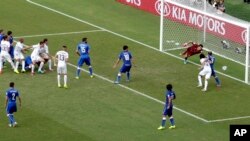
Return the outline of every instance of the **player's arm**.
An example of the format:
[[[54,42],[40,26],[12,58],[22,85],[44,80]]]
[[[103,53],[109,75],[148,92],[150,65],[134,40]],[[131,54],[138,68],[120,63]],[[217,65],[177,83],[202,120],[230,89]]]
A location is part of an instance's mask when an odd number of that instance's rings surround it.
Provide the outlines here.
[[[5,110],[7,107],[8,101],[8,97],[6,95],[5,102]]]
[[[57,53],[53,58],[54,66],[58,66],[55,64],[57,64],[57,60],[58,56]]]
[[[116,68],[120,61],[120,58],[118,58],[113,66],[113,68]]]
[[[18,96],[19,104],[20,108],[21,106],[21,100],[20,96]]]

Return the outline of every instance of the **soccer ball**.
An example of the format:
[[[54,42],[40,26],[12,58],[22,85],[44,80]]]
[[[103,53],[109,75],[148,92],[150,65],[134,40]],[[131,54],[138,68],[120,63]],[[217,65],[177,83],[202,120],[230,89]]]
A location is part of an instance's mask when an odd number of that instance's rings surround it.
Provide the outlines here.
[[[181,44],[177,42],[176,41],[175,45],[178,46]]]
[[[222,66],[222,70],[225,70],[223,71],[227,70],[227,66]]]

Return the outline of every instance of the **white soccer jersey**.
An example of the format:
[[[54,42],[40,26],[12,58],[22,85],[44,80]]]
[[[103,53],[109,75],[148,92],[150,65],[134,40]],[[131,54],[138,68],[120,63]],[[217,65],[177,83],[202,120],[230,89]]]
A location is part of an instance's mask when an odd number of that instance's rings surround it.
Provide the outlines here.
[[[18,41],[14,49],[14,58],[17,59],[24,59],[24,54],[23,56],[22,50],[24,47],[23,43],[19,42]]]
[[[38,45],[34,45],[32,46],[33,52],[32,50],[31,56],[39,56],[39,54],[40,44],[36,44]]]
[[[58,61],[58,66],[66,66],[66,60],[67,60],[69,56],[67,52],[65,51],[58,51],[56,54]]]
[[[204,76],[205,76],[206,79],[209,79],[211,75],[212,72],[211,69],[209,61],[207,58],[202,58],[201,60],[200,58],[201,65],[202,63],[203,68],[199,73],[199,75]]]
[[[1,52],[5,51],[3,52],[9,52],[10,44],[10,42],[8,41],[2,40],[0,46],[1,48]]]

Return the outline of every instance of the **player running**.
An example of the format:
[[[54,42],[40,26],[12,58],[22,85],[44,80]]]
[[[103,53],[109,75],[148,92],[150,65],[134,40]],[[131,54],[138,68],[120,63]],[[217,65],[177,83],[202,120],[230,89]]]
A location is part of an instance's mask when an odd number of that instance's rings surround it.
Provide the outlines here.
[[[202,44],[197,44],[191,41],[187,43],[182,44],[184,45],[182,46],[187,47],[186,51],[185,51],[182,53],[181,54],[184,58],[184,64],[187,64],[187,59],[192,56],[196,54],[200,54],[202,52],[203,46]]]
[[[58,62],[57,67],[57,73],[58,73],[57,77],[58,83],[58,87],[61,88],[60,80],[62,75],[64,76],[64,88],[68,88],[67,85],[67,63],[69,56],[67,52],[67,48],[68,47],[64,46],[63,45],[62,50],[58,51],[55,56],[55,60],[54,62],[58,61],[56,62]]]
[[[6,94],[5,107],[7,114],[8,119],[9,117],[9,127],[14,127],[18,124],[17,123],[14,118],[14,112],[17,112],[16,99],[17,97],[19,101],[19,105],[21,108],[21,100],[19,92],[14,87],[14,82],[10,82],[9,86],[11,87],[7,90]]]
[[[169,129],[174,129],[176,127],[175,124],[173,116],[173,101],[176,97],[175,92],[171,89],[173,88],[171,84],[167,84],[166,87],[167,91],[166,92],[166,101],[164,107],[162,119],[161,126],[158,127],[158,130],[162,130],[165,129],[166,123],[166,116],[168,116],[170,121],[171,127],[170,125]]]
[[[83,41],[78,44],[76,52],[80,57],[78,61],[78,65],[76,75],[76,77],[74,78],[79,79],[79,76],[81,71],[81,67],[82,67],[84,63],[89,67],[89,73],[91,78],[93,78],[93,72],[91,64],[90,55],[89,57],[90,50],[90,46],[87,42],[87,38],[83,38],[82,40]]]
[[[120,61],[121,59],[123,62],[123,64],[121,68],[120,69],[119,74],[118,72],[117,77],[114,83],[117,84],[119,84],[121,79],[121,75],[122,73],[126,73],[127,75],[127,81],[130,81],[130,70],[132,66],[132,56],[130,52],[128,50],[128,46],[126,45],[123,46],[123,50],[120,54],[119,57],[115,63],[113,67],[114,68],[116,68]]]
[[[198,79],[198,86],[196,87],[200,87],[204,86],[202,84],[202,76],[205,76],[204,89],[203,87],[202,91],[207,91],[208,82],[208,78],[209,80],[212,72],[210,65],[210,62],[208,58],[206,58],[206,57],[203,53],[201,54],[200,55],[200,61],[201,65],[200,69],[201,71],[199,72]]]

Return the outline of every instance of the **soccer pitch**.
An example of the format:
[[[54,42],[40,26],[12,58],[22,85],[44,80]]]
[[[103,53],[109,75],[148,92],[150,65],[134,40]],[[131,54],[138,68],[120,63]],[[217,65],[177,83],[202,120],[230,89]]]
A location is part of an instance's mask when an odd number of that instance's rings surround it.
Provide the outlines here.
[[[223,75],[219,75],[222,82],[222,88],[217,89],[212,77],[209,82],[208,92],[204,93],[196,87],[197,83],[198,66],[192,64],[184,65],[177,55],[158,52],[159,36],[159,17],[123,5],[111,0],[63,0],[59,1],[47,0],[1,0],[0,28],[6,30],[12,30],[15,40],[23,36],[26,45],[36,44],[44,38],[48,38],[50,51],[53,55],[63,45],[67,45],[69,53],[68,76],[69,89],[57,88],[56,71],[43,74],[36,74],[33,78],[30,73],[20,74],[14,74],[10,69],[9,63],[0,78],[0,141],[25,141],[29,140],[40,141],[53,141],[57,140],[66,141],[116,141],[120,140],[129,141],[158,141],[162,140],[183,141],[229,141],[229,124],[250,124],[249,85],[234,80]],[[21,94],[23,105],[16,114],[16,119],[19,124],[18,128],[9,128],[4,106],[4,94],[10,81],[14,81]],[[131,82],[126,82],[123,75],[121,85],[113,85],[118,69],[111,68],[124,44],[128,45],[134,57],[137,67],[132,68],[131,77]],[[165,87],[166,83],[172,83],[177,96],[175,103],[174,115],[177,128],[172,130],[157,131],[161,121],[161,114],[165,98]],[[91,58],[95,78],[90,78],[84,67],[79,80],[74,79],[78,57],[75,53],[76,46],[82,37],[87,37],[91,47]],[[218,60],[219,65],[225,63]],[[197,60],[193,56],[191,60]]]

